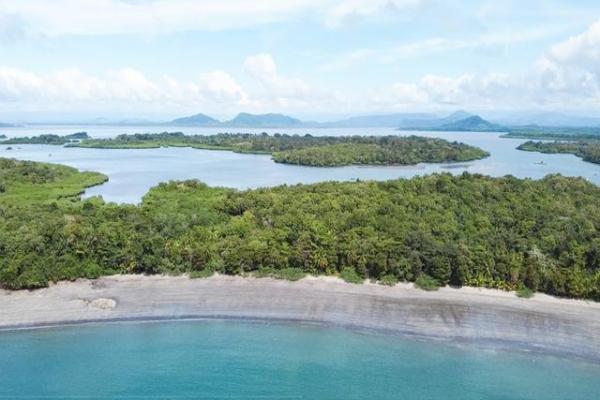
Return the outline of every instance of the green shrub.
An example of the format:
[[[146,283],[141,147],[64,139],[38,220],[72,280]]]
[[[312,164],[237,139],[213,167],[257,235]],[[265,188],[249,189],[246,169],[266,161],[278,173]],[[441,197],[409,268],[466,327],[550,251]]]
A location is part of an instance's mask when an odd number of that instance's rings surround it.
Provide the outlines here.
[[[415,286],[423,290],[430,291],[434,291],[439,289],[440,285],[438,281],[434,278],[428,275],[424,274],[421,274],[415,281]]]
[[[208,278],[214,275],[215,271],[211,269],[205,269],[201,270],[194,270],[190,272],[189,271],[189,276],[191,279]]]
[[[298,268],[293,268],[289,267],[291,268],[286,268],[277,270],[276,269],[272,275],[273,278],[279,279],[283,279],[291,281],[296,281],[301,279],[305,277],[305,273],[302,269]]]
[[[381,278],[378,283],[389,286],[393,286],[397,284],[398,282],[398,280],[396,276],[389,274],[381,277]]]
[[[270,267],[261,267],[253,273],[254,277],[261,278],[270,277],[276,279],[280,279],[292,281],[296,281],[301,279],[305,277],[305,272],[300,268],[296,268],[288,267],[290,268],[277,269]]]
[[[269,267],[260,267],[260,268],[253,272],[253,276],[257,278],[261,278],[272,277],[274,273],[274,269]]]
[[[516,291],[516,295],[521,298],[529,298],[533,297],[534,293],[534,291],[526,286],[522,285],[523,286],[518,287]]]
[[[349,283],[359,284],[364,283],[364,278],[359,275],[358,274],[355,270],[349,267],[345,267],[340,273],[340,278]]]

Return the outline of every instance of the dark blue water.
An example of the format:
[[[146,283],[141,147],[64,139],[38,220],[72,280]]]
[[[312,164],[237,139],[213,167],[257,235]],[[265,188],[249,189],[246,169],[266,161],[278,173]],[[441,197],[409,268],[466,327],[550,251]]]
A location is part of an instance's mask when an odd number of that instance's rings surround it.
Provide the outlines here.
[[[0,398],[139,399],[229,399],[252,398],[267,399],[295,398],[317,399],[554,399],[597,399],[600,392],[600,365],[529,354],[458,347],[397,337],[312,326],[211,321],[134,324],[114,324],[0,333]]]

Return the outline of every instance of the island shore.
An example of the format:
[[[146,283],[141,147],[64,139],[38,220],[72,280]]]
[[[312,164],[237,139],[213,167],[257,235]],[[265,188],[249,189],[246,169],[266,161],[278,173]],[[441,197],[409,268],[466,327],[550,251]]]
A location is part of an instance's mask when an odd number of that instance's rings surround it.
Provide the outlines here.
[[[31,291],[0,291],[0,330],[58,326],[82,323],[120,321],[144,321],[174,319],[219,318],[308,322],[348,327],[379,330],[387,332],[457,342],[480,343],[522,350],[535,350],[558,355],[581,357],[600,362],[600,303],[561,299],[539,294],[530,299],[521,299],[510,293],[496,290],[472,288],[444,288],[430,293],[417,289],[410,284],[399,284],[393,287],[372,284],[354,285],[329,277],[308,277],[295,282],[265,278],[247,278],[227,276],[215,276],[205,279],[190,279],[186,277],[119,275],[97,279],[57,283],[48,288]]]

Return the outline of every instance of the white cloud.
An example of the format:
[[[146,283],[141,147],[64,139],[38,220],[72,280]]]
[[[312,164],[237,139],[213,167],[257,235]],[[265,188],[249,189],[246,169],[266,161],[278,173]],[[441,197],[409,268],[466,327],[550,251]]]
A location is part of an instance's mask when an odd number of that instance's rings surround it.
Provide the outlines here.
[[[246,58],[242,69],[261,84],[263,91],[261,97],[263,102],[270,103],[277,106],[292,106],[307,105],[316,100],[330,96],[325,90],[315,88],[300,79],[284,76],[278,73],[277,67],[273,58],[270,54],[262,53]]]
[[[536,67],[538,89],[544,91],[558,100],[563,101],[567,98],[572,98],[585,103],[600,103],[600,20],[585,31],[553,46],[548,53],[537,62]]]
[[[43,81],[35,74],[15,68],[3,67],[5,68],[0,68],[0,101],[15,101],[23,98],[35,96],[39,93],[41,88],[43,85]]]
[[[351,18],[377,16],[415,9],[423,3],[423,0],[347,0],[338,2],[338,4],[331,6],[326,12],[326,23],[331,27],[337,27],[341,25],[347,20]]]
[[[197,1],[191,0],[162,0],[140,1],[110,0],[55,0],[51,1],[39,0],[1,0],[0,5],[0,15],[8,15],[22,20],[28,30],[48,36],[71,34],[80,35],[91,35],[141,33],[156,33],[191,30],[215,30],[250,26],[284,19],[290,15],[306,8],[313,1],[291,0],[277,2],[258,0],[250,2],[243,0]]]
[[[358,103],[363,109],[363,111],[384,109],[382,110],[403,110],[407,108],[422,106],[428,103],[429,99],[427,92],[423,90],[417,84],[411,83],[395,83],[388,88],[372,90],[361,98],[353,101],[355,104],[350,104],[350,108]]]
[[[373,107],[382,107],[381,99],[385,99],[389,106],[407,103],[416,106],[445,106],[449,108],[461,107],[479,109],[501,107],[507,109],[540,108],[553,109],[596,109],[600,103],[600,21],[594,24],[586,31],[554,45],[537,62],[520,73],[507,74],[503,73],[465,74],[457,76],[448,76],[427,74],[415,83],[397,82],[389,87],[380,89],[380,94],[373,97]],[[460,46],[464,44],[441,41],[427,41],[403,47],[399,53],[415,55],[417,51],[431,51],[441,49],[447,46]],[[501,38],[496,36],[488,36],[471,43],[505,43],[518,39],[514,37]],[[413,103],[407,101],[412,98]]]
[[[202,74],[194,81],[182,81],[166,76],[154,81],[149,79],[140,71],[129,68],[108,71],[99,76],[88,75],[77,69],[68,69],[53,71],[46,74],[39,74],[14,68],[0,67],[0,103],[24,103],[41,105],[47,102],[58,103],[68,106],[78,107],[82,101],[92,105],[114,102],[117,106],[121,104],[157,104],[166,103],[179,105],[225,103],[231,106],[240,107],[248,104],[248,96],[230,75],[223,71],[214,71]]]
[[[552,47],[549,56],[558,62],[565,63],[570,63],[577,62],[587,64],[592,63],[597,66],[600,61],[600,21],[598,21],[587,30],[581,34],[572,37]]]
[[[350,16],[366,16],[385,13],[391,10],[402,9],[418,4],[422,0],[218,0],[149,0],[145,1],[115,0],[0,0],[0,33],[4,32],[4,36],[19,36],[25,33],[46,36],[76,35],[141,34],[157,34],[173,32],[237,29],[269,23],[285,21],[298,16],[306,16],[319,19],[331,26],[339,26]]]
[[[251,94],[244,88],[227,72],[219,70],[200,73],[194,80],[181,80],[168,75],[153,79],[149,78],[139,70],[128,68],[105,71],[104,73],[92,75],[75,68],[57,70],[42,74],[16,68],[0,66],[0,104],[26,105],[30,108],[39,107],[43,109],[49,103],[55,108],[61,105],[66,109],[76,109],[84,106],[92,108],[106,105],[116,109],[123,106],[143,108],[160,105],[178,108],[198,107],[204,111],[217,109],[220,113],[243,109],[259,111],[306,108],[312,105],[329,100],[329,93],[312,87],[300,79],[287,77],[279,74],[273,57],[268,54],[259,54],[246,59],[242,69],[252,78],[251,83],[257,83],[258,89]]]
[[[245,71],[261,80],[266,81],[271,79],[276,76],[277,72],[277,68],[273,58],[270,54],[261,53],[256,55],[248,57],[245,61],[243,66]]]
[[[199,90],[205,94],[211,101],[215,101],[223,103],[232,102],[243,106],[249,103],[248,95],[229,74],[219,70],[203,74],[201,76],[201,81]]]
[[[519,73],[468,73],[449,76],[438,74],[427,74],[411,82],[396,80],[387,85],[356,92],[351,87],[335,91],[325,85],[318,86],[282,72],[271,54],[261,53],[247,57],[239,70],[247,75],[239,81],[227,72],[219,70],[201,72],[193,79],[177,79],[171,76],[149,77],[141,71],[129,68],[114,69],[97,74],[90,74],[78,69],[64,69],[43,73],[4,66],[0,66],[0,104],[24,104],[42,109],[48,105],[70,110],[84,105],[90,108],[106,105],[114,108],[137,105],[139,110],[165,106],[174,109],[197,109],[201,111],[236,112],[242,110],[266,112],[270,111],[347,112],[362,112],[404,109],[458,108],[487,109],[500,107],[507,109],[540,108],[571,108],[594,109],[600,104],[600,21],[582,33],[554,45],[534,64]],[[406,54],[424,51],[434,51],[453,44],[441,39],[408,44],[399,51]],[[503,43],[518,39],[488,36],[477,39],[478,43]],[[353,54],[351,59],[371,59],[376,55],[368,49],[362,49]]]
[[[361,48],[339,56],[320,66],[320,70],[327,72],[346,69],[361,63],[369,63],[392,64],[417,57],[426,56],[437,53],[449,53],[461,50],[502,50],[512,45],[534,41],[543,39],[560,31],[562,27],[546,27],[541,28],[501,31],[479,35],[474,37],[456,38],[432,37],[405,43],[393,44],[383,48]]]

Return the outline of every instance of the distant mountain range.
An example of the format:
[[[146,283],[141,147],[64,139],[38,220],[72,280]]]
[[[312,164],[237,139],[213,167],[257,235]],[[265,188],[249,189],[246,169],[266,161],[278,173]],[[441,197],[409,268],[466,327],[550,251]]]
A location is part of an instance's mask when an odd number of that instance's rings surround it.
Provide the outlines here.
[[[246,113],[239,113],[236,117],[229,121],[225,121],[222,125],[233,127],[256,127],[260,128],[275,127],[299,127],[304,124],[301,120],[281,114],[273,114],[275,113],[257,115]]]
[[[201,113],[192,116],[179,118],[172,120],[171,124],[175,125],[186,126],[215,126],[220,124],[220,121]]]
[[[382,127],[400,127],[411,123],[409,121],[428,121],[435,117],[433,114],[419,113],[396,113],[392,114],[370,115],[353,117],[346,119],[328,122],[316,123],[319,127],[353,128]]]
[[[233,119],[221,122],[209,116],[200,113],[192,116],[175,119],[167,123],[168,125],[183,126],[214,127],[214,126],[231,127],[256,128],[277,128],[300,127],[305,124],[300,120],[286,115],[273,113],[263,114],[240,113]]]
[[[99,118],[77,123],[64,123],[68,125],[95,125],[165,127],[179,126],[186,127],[251,128],[259,129],[276,128],[297,128],[301,129],[322,128],[392,128],[408,130],[467,131],[506,131],[506,127],[515,128],[536,126],[537,127],[600,127],[600,118],[575,116],[558,113],[498,112],[486,112],[484,117],[460,110],[446,116],[432,113],[399,113],[356,116],[344,119],[323,122],[305,121],[287,115],[275,113],[259,114],[241,113],[229,120],[222,121],[202,113],[160,122],[134,118],[119,120],[111,120],[104,118]],[[0,128],[14,127],[14,125],[7,123],[0,123]],[[35,125],[47,125],[39,123]]]
[[[219,121],[204,114],[197,114],[192,116],[180,118],[164,123],[164,125],[210,127],[218,126],[225,127],[265,128],[361,128],[378,127],[424,129],[438,127],[465,119],[473,115],[463,111],[458,111],[448,116],[441,118],[433,114],[421,113],[404,113],[358,116],[336,121],[322,122],[303,121],[286,115],[273,113],[263,114],[240,113],[235,118],[225,121]]]
[[[465,118],[443,123],[439,125],[420,127],[416,129],[424,129],[438,131],[465,131],[488,132],[501,132],[509,129],[500,125],[492,123],[484,119],[477,115],[473,115]],[[402,129],[410,129],[414,130],[416,128],[399,128]]]
[[[424,129],[430,130],[434,128],[439,128],[449,124],[455,123],[470,117],[474,115],[464,111],[460,110],[453,113],[445,117],[432,117],[421,119],[409,119],[405,120],[401,125],[396,126],[401,129],[409,129],[413,130]]]
[[[445,117],[438,117],[434,115],[421,113],[405,114],[400,113],[392,114],[359,116],[337,121],[325,122],[309,122],[281,114],[257,114],[241,113],[231,120],[221,122],[204,114],[200,114],[176,119],[166,123],[167,125],[186,126],[211,127],[268,128],[364,128],[385,127],[410,130],[470,131],[500,131],[506,129],[501,126],[485,120],[479,116],[471,114],[465,111],[458,111]]]

